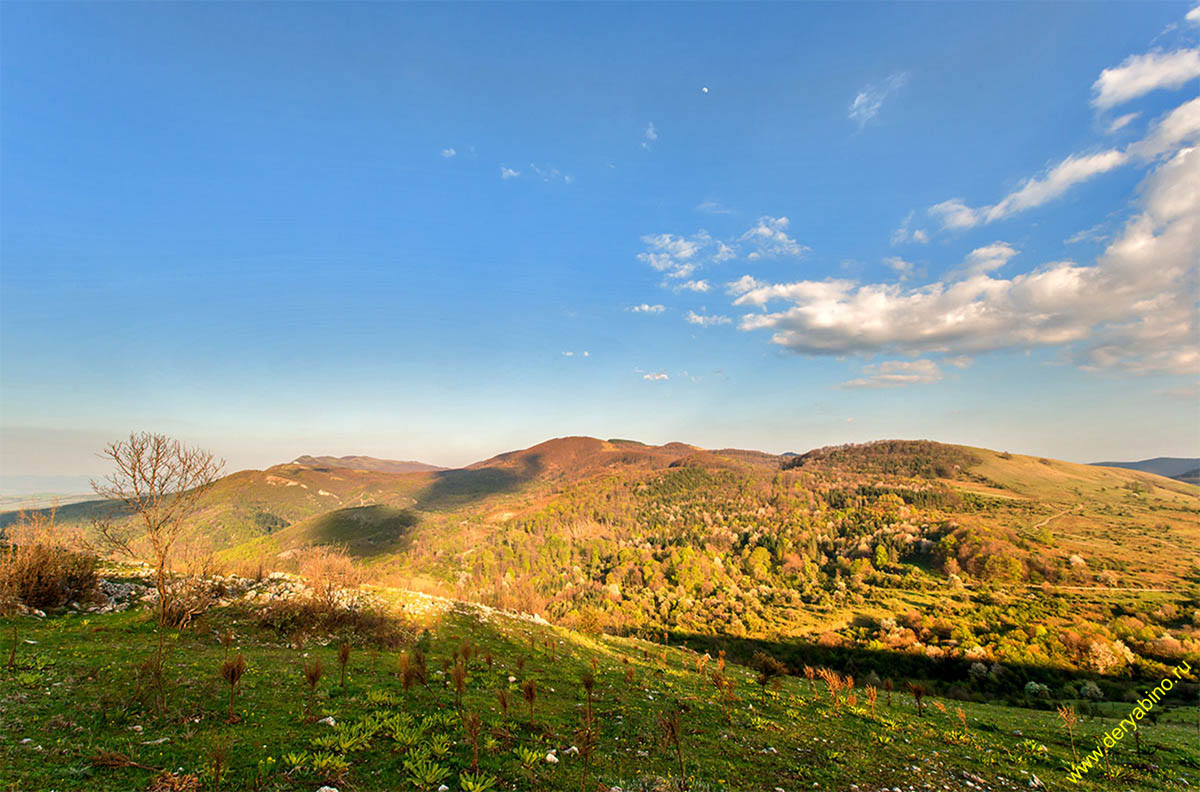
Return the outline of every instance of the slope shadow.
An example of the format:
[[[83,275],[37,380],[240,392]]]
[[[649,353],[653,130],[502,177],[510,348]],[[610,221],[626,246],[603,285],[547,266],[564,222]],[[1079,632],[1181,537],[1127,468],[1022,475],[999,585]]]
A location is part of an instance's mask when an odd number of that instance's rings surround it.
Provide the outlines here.
[[[516,469],[502,467],[468,468],[440,471],[433,474],[433,484],[416,495],[418,509],[428,511],[455,508],[498,494],[514,492],[526,483],[536,478],[544,470],[540,455],[532,454],[519,458]]]
[[[361,558],[367,558],[404,551],[410,543],[413,531],[420,519],[411,510],[378,504],[364,506],[344,508],[314,518],[310,535],[311,544],[344,546],[351,555]]]
[[[118,518],[129,514],[123,502],[115,500],[98,500],[82,501],[53,508],[49,507],[9,511],[0,513],[0,529],[19,522],[22,514],[49,516],[53,512],[60,523],[89,522],[94,519],[109,518]]]
[[[1011,706],[1044,709],[1052,709],[1063,686],[1071,682],[1092,681],[1102,688],[1107,700],[1120,700],[1161,680],[1152,670],[1137,670],[1132,676],[1115,677],[1029,664],[1003,662],[1000,676],[972,677],[971,668],[975,661],[959,657],[931,658],[925,655],[892,650],[878,650],[859,647],[831,647],[798,640],[771,640],[679,632],[669,633],[670,643],[715,656],[723,649],[730,661],[753,666],[756,652],[763,652],[786,664],[790,674],[799,675],[805,666],[828,668],[864,681],[873,671],[880,679],[892,679],[898,694],[906,681],[921,682],[940,695],[979,702],[1004,702]],[[1192,681],[1178,684],[1181,693],[1176,701],[1180,704],[1195,700],[1200,684]],[[1049,687],[1050,696],[1028,696],[1024,688],[1030,681]],[[984,662],[985,667],[992,668],[992,662]]]

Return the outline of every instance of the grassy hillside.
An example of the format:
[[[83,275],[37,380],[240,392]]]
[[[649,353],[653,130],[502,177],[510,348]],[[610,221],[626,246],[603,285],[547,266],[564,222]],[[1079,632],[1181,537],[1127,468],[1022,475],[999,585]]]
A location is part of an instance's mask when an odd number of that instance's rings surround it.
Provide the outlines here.
[[[161,711],[153,702],[152,681],[144,673],[157,641],[151,617],[144,611],[22,620],[14,670],[0,671],[0,790],[218,789],[312,790],[325,783],[344,789],[431,792],[444,782],[451,790],[753,790],[1028,789],[1035,776],[1050,789],[1181,790],[1200,783],[1200,753],[1196,750],[1197,707],[1162,707],[1140,732],[1138,745],[1128,737],[1077,785],[1067,780],[1066,766],[1087,753],[1130,707],[1071,702],[1098,715],[1084,717],[1069,736],[1053,712],[927,697],[920,715],[910,694],[886,691],[883,681],[860,672],[852,687],[833,693],[827,683],[797,675],[761,687],[758,671],[732,662],[714,679],[720,661],[687,647],[619,637],[592,637],[513,616],[394,591],[380,591],[402,615],[404,642],[392,647],[354,636],[344,687],[338,677],[337,636],[318,633],[286,640],[253,610],[236,604],[211,611],[191,629],[167,634],[166,699]],[[248,665],[233,702],[234,723],[226,719],[230,689],[217,673],[223,659],[241,653]],[[401,656],[424,655],[428,684],[404,685]],[[323,665],[311,717],[305,718],[307,688],[300,669],[316,659]],[[477,715],[478,774],[464,778],[472,763],[472,720]],[[532,714],[520,690],[531,679],[537,686]],[[461,694],[455,693],[453,666],[466,671]],[[230,630],[235,643],[226,651],[216,639]],[[673,717],[679,733],[678,748],[667,737]],[[590,672],[595,680],[590,704],[583,680]],[[0,633],[7,635],[13,621],[0,619]]]
[[[935,443],[899,441],[821,449],[797,457],[579,437],[557,439],[456,470],[406,474],[288,465],[231,475],[216,486],[195,529],[227,563],[289,569],[296,550],[309,545],[343,545],[380,582],[544,615],[555,623],[625,635],[659,634],[736,640],[746,656],[763,640],[793,659],[844,657],[879,668],[897,655],[940,690],[969,698],[972,665],[1000,663],[1020,670],[987,694],[1017,699],[1027,680],[1051,685],[1061,692],[1085,679],[1097,679],[1119,696],[1183,658],[1200,661],[1200,501],[1197,487],[1150,474]]]

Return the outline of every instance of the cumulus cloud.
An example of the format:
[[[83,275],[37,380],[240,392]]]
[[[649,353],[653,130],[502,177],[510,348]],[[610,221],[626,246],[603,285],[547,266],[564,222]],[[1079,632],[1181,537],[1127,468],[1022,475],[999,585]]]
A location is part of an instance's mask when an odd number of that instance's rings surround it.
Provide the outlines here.
[[[1200,25],[1200,4],[1186,13],[1185,19],[1189,22],[1196,25]]]
[[[657,314],[665,311],[665,306],[658,304],[644,304],[636,305],[629,309],[631,312]]]
[[[964,264],[968,273],[973,274],[987,273],[1000,268],[1007,264],[1010,259],[1017,255],[1018,251],[1008,244],[1003,242],[996,242],[989,245],[972,250],[966,257]]]
[[[790,222],[787,217],[763,216],[749,229],[738,237],[728,240],[714,239],[704,228],[689,236],[667,233],[646,235],[641,238],[647,249],[637,255],[638,260],[663,273],[668,280],[663,285],[678,290],[705,292],[711,287],[706,280],[690,278],[702,266],[722,263],[743,256],[750,261],[765,257],[799,256],[808,249],[786,233]]]
[[[887,98],[906,84],[908,77],[907,72],[896,72],[887,77],[884,83],[867,85],[857,94],[850,104],[848,116],[851,120],[855,121],[861,129],[876,118]]]
[[[1200,147],[1187,147],[1160,161],[1143,181],[1139,209],[1093,265],[1060,260],[1009,278],[993,277],[994,263],[1009,260],[1016,250],[999,244],[976,250],[968,260],[961,276],[916,288],[881,283],[861,284],[838,279],[771,284],[743,277],[734,304],[762,308],[760,313],[745,314],[738,325],[743,331],[769,330],[773,342],[795,352],[816,355],[966,355],[1002,349],[1068,348],[1076,361],[1088,368],[1121,369],[1138,373],[1200,371],[1196,326],[1197,263],[1200,259]],[[786,303],[781,309],[767,310],[775,303]]]
[[[440,151],[440,155],[444,158],[450,158],[454,157],[457,153],[455,149],[451,147],[447,147]]]
[[[1182,49],[1171,52],[1153,52],[1131,56],[1116,67],[1104,69],[1093,85],[1092,105],[1098,109],[1105,110],[1159,89],[1177,89],[1189,81],[1200,76],[1200,49]]]
[[[647,246],[647,250],[636,257],[640,260],[670,278],[687,278],[700,265],[701,253],[713,246],[712,238],[704,229],[689,237],[667,233],[643,236],[642,240]]]
[[[505,180],[516,178],[520,176],[520,171],[501,165],[500,168],[500,177]]]
[[[665,372],[660,371],[658,372],[649,372],[642,375],[643,380],[654,382],[659,381],[665,381],[669,380],[669,375]]]
[[[730,317],[719,315],[712,315],[698,314],[690,309],[685,316],[685,320],[690,323],[705,327],[709,327],[724,324],[730,324],[732,321]]]
[[[843,388],[889,388],[937,382],[943,378],[942,371],[936,363],[926,358],[910,361],[891,360],[862,367],[862,377],[841,383]]]

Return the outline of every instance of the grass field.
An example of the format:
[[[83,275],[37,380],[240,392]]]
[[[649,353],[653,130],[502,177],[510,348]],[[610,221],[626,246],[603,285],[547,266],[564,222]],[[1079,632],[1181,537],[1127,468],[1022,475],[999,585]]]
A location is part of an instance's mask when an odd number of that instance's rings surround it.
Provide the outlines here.
[[[323,784],[356,790],[514,789],[737,790],[1028,789],[1034,774],[1051,789],[1182,789],[1200,783],[1200,741],[1194,708],[1175,709],[1167,720],[1142,729],[1142,757],[1129,737],[1112,752],[1108,779],[1098,767],[1079,785],[1067,781],[1063,768],[1073,756],[1070,742],[1053,712],[927,699],[924,716],[918,717],[911,695],[881,691],[873,713],[861,682],[834,702],[822,681],[789,676],[778,690],[756,684],[754,670],[729,664],[736,699],[722,705],[709,675],[718,665],[685,648],[614,637],[595,638],[486,609],[392,591],[383,592],[409,625],[406,647],[353,646],[344,688],[340,685],[336,641],[331,637],[298,645],[255,623],[253,612],[236,605],[212,610],[190,629],[161,635],[168,650],[165,707],[158,712],[140,664],[154,653],[159,636],[149,611],[20,619],[14,668],[0,673],[0,788],[11,790],[269,789],[314,790]],[[398,671],[400,653],[416,648],[427,653],[428,683],[405,691]],[[237,723],[226,722],[229,687],[218,673],[224,658],[241,652],[249,664],[233,704]],[[594,746],[585,783],[585,758],[570,748],[583,744],[587,701],[581,678],[594,667]],[[1082,755],[1117,721],[1103,717],[1080,720],[1074,739]],[[300,669],[315,658],[324,666],[311,718],[305,718],[307,687]],[[467,777],[473,749],[464,729],[464,712],[480,715],[478,775]],[[451,682],[451,658],[470,645],[461,708]],[[679,752],[663,741],[662,716],[680,715]],[[532,716],[520,688],[529,678],[538,685]],[[216,636],[230,629],[237,644],[226,650]],[[511,698],[507,719],[500,709],[501,690]],[[1104,712],[1121,716],[1123,705],[1109,704]],[[7,618],[0,628],[9,637],[15,621]]]

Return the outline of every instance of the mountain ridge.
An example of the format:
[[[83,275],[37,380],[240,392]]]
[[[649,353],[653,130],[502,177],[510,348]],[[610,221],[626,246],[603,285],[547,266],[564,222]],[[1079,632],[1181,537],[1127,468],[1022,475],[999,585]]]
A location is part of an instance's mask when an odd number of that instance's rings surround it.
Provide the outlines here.
[[[449,469],[444,467],[413,460],[400,460],[386,459],[362,455],[349,455],[338,457],[330,455],[302,455],[293,460],[290,464],[297,464],[315,468],[324,467],[382,472],[402,473],[436,471]]]

